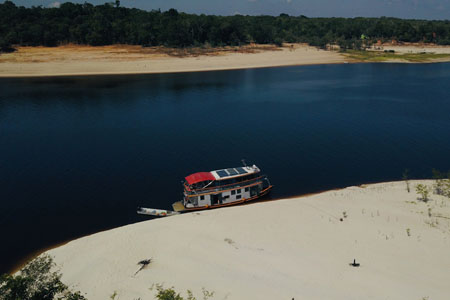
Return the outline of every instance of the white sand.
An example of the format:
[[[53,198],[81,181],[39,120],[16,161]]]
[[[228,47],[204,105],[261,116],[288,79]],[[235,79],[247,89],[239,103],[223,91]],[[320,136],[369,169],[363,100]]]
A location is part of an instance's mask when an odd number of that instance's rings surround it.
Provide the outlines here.
[[[81,75],[139,74],[225,70],[270,67],[357,62],[335,51],[325,51],[303,44],[285,44],[283,48],[267,45],[250,45],[239,47],[228,47],[216,49],[197,49],[195,55],[180,57],[167,55],[172,49],[157,47],[143,48],[139,46],[123,45],[116,45],[95,47],[79,45],[68,45],[56,47],[19,47],[17,52],[0,54],[0,77],[31,77]],[[399,45],[383,44],[381,50],[393,50],[397,53],[419,53],[423,52],[441,54],[450,54],[450,46],[444,46],[411,44]],[[446,62],[450,59],[445,57],[433,60],[432,62]],[[405,62],[400,59],[392,62]]]
[[[23,77],[46,76],[81,75],[131,74],[182,72],[204,71],[267,67],[301,65],[341,63],[347,61],[344,56],[336,52],[326,51],[300,44],[293,44],[273,51],[265,50],[261,45],[261,50],[255,53],[223,52],[219,51],[217,55],[204,55],[179,58],[162,54],[146,53],[144,49],[140,50],[135,46],[109,46],[99,47],[77,46],[64,46],[55,48],[37,47],[21,47],[17,52],[0,55],[0,77]]]
[[[450,199],[434,195],[428,203],[418,202],[415,192],[407,193],[404,181],[348,188],[304,197],[192,213],[134,224],[82,238],[47,252],[53,255],[63,274],[63,281],[86,294],[89,299],[108,299],[116,291],[119,299],[155,299],[149,288],[155,283],[164,283],[165,287],[175,286],[177,291],[191,290],[201,299],[201,288],[216,292],[214,299],[365,299],[450,300]],[[133,275],[139,269],[138,262],[149,257],[154,258],[149,267]],[[362,265],[358,268],[348,266],[354,258]],[[344,210],[348,216],[341,221]],[[427,209],[432,208],[430,218]],[[419,182],[411,182],[413,187]]]

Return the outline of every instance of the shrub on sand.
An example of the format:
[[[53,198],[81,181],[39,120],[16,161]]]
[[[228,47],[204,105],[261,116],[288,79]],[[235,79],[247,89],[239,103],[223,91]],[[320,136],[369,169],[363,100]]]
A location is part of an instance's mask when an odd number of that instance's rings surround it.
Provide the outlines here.
[[[3,274],[0,278],[0,300],[16,300],[20,299],[35,300],[52,300],[56,299],[61,300],[85,300],[87,299],[78,292],[73,292],[64,284],[60,280],[62,275],[57,271],[53,271],[55,265],[52,259],[49,255],[41,255],[30,262],[16,275]]]
[[[422,184],[418,184],[416,187],[416,192],[421,196],[421,200],[425,202],[426,202],[430,199],[428,197],[430,190],[428,186]]]

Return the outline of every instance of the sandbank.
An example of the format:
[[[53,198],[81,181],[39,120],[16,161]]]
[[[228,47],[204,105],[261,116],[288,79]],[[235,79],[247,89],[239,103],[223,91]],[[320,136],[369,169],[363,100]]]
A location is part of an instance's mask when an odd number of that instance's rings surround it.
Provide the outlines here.
[[[0,55],[0,77],[21,77],[87,75],[132,74],[163,73],[224,70],[301,65],[342,63],[347,61],[345,57],[337,52],[320,50],[303,44],[293,44],[282,47],[254,45],[239,47],[228,47],[217,49],[201,50],[179,54],[174,50],[159,47],[143,48],[139,46],[118,45],[97,47],[70,45],[51,48],[47,47],[19,47],[17,52]]]
[[[173,286],[185,296],[188,288],[201,300],[201,288],[216,292],[212,299],[371,299],[448,299],[450,292],[448,281],[450,274],[450,199],[435,195],[426,203],[418,200],[416,192],[407,193],[405,182],[389,182],[335,190],[308,196],[198,212],[147,221],[103,232],[75,240],[48,252],[52,256],[63,274],[62,280],[91,300],[109,299],[116,292],[116,299],[154,299],[154,292],[148,289],[154,284],[162,284],[166,287]],[[139,272],[138,262],[152,257],[150,265]],[[411,181],[412,188],[419,183],[431,185],[433,181]],[[360,267],[353,267],[349,265],[355,258]]]

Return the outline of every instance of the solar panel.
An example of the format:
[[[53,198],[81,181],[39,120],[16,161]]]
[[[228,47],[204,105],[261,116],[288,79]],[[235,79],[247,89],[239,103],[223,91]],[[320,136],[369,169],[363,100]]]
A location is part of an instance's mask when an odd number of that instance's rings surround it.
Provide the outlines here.
[[[238,167],[234,169],[240,174],[245,174],[248,172],[241,167]]]
[[[229,168],[227,169],[226,169],[230,175],[231,176],[236,175],[239,173],[233,168]]]
[[[229,176],[227,172],[224,170],[215,171],[217,172],[217,173],[220,177],[220,178]]]

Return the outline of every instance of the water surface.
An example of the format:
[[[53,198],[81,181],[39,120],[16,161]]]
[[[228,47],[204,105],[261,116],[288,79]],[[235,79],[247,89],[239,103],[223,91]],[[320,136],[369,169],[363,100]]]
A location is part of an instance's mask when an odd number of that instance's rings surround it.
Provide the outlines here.
[[[181,180],[189,173],[238,166],[242,158],[259,166],[269,177],[275,186],[272,199],[365,183],[400,179],[404,169],[409,168],[414,177],[430,177],[432,168],[450,169],[450,63],[439,64],[360,64],[311,66],[155,75],[71,77],[31,79],[0,79],[0,235],[2,239],[0,250],[0,272],[6,272],[20,259],[39,249],[79,236],[143,220],[135,211],[136,206],[170,208],[171,203],[181,199]]]

